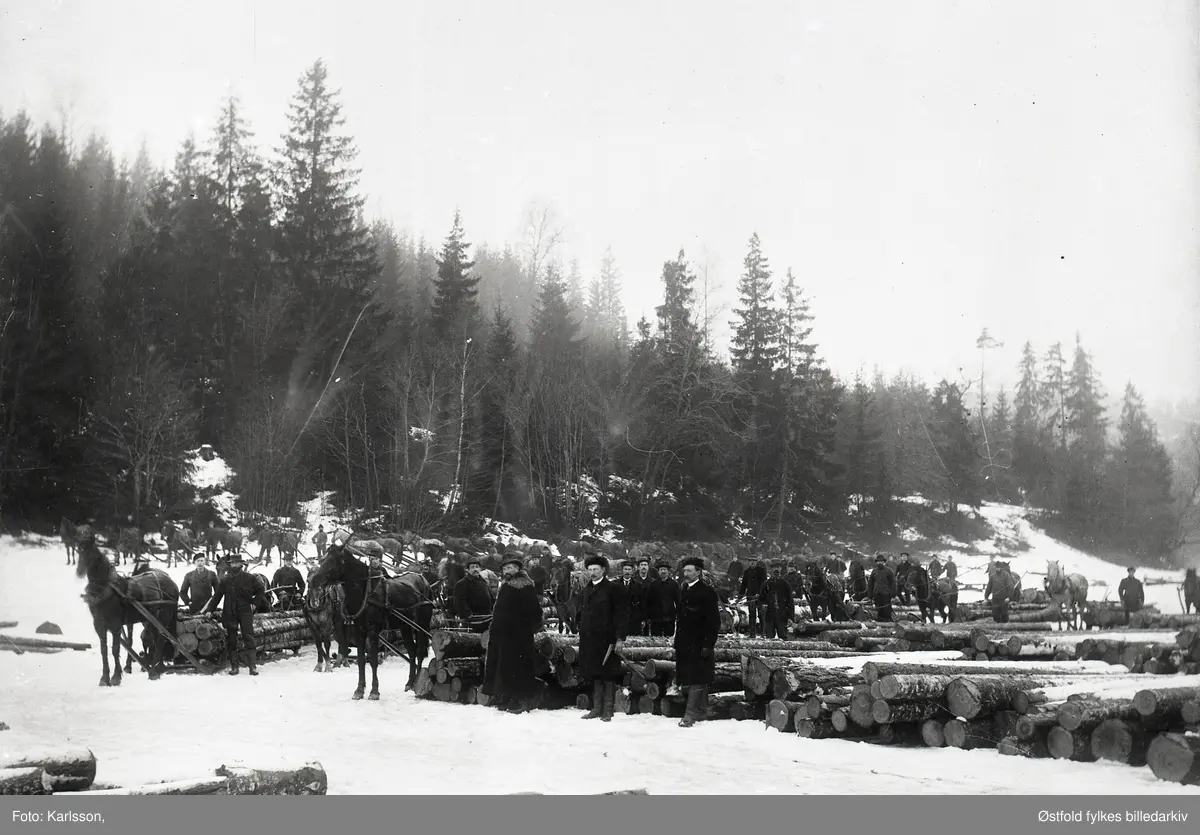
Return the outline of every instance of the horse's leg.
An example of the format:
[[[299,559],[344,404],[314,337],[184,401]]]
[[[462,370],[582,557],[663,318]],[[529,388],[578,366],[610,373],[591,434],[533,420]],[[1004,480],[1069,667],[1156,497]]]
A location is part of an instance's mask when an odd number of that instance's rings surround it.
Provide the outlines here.
[[[379,691],[378,670],[380,651],[381,627],[370,631],[368,637],[368,650],[372,676],[372,685],[368,700],[379,700],[380,696]]]
[[[358,673],[358,682],[357,687],[352,697],[355,701],[363,699],[365,690],[365,671],[367,660],[367,647],[368,641],[367,630],[363,627],[355,627],[356,635],[356,639],[355,643],[356,649]]]
[[[102,676],[98,685],[105,687],[111,686],[110,672],[107,641],[108,635],[108,631],[106,627],[96,623],[95,628],[100,647],[100,653],[102,661]]]
[[[113,674],[111,680],[111,686],[120,686],[122,679],[122,667],[120,657],[121,642],[120,637],[124,626],[118,625],[112,632],[112,644]]]
[[[127,651],[126,656],[126,662],[124,672],[128,675],[132,675],[133,654]],[[128,624],[126,627],[127,642],[129,647],[133,647],[133,624]]]

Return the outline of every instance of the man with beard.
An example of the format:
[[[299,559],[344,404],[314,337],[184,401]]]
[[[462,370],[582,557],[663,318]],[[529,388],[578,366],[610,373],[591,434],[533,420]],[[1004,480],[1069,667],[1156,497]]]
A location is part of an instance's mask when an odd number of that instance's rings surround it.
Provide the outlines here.
[[[877,621],[893,621],[892,610],[892,599],[896,593],[896,574],[887,564],[887,560],[884,554],[880,553],[875,556],[876,567],[871,573],[868,579],[868,597],[874,602],[877,612]]]
[[[535,647],[533,637],[542,627],[542,607],[534,583],[522,567],[521,557],[508,555],[501,563],[502,580],[494,608],[487,648],[484,679],[481,690],[485,695],[495,697],[498,708],[514,713],[523,713],[530,709],[532,700],[540,688],[534,669]]]
[[[294,556],[287,552],[282,558],[283,564],[275,573],[272,579],[272,586],[276,591],[279,601],[279,609],[284,610],[291,608],[292,601],[302,598],[305,590],[305,581],[301,573],[294,565]]]
[[[655,564],[659,576],[648,583],[645,601],[647,619],[651,636],[668,637],[674,634],[675,624],[680,596],[680,585],[670,574],[670,564],[664,560],[660,560]]]
[[[676,668],[676,682],[687,694],[687,705],[684,717],[679,723],[680,727],[690,727],[704,717],[707,708],[708,688],[715,679],[715,664],[714,651],[720,628],[719,604],[716,592],[700,580],[703,569],[703,559],[690,557],[683,561],[685,584],[682,589],[674,645]]]
[[[782,575],[782,565],[776,563],[772,569],[772,574],[762,589],[762,598],[765,604],[765,637],[788,639],[788,623],[794,619],[794,599],[792,589]]]
[[[628,582],[625,590],[630,611],[629,621],[631,633],[639,636],[648,634],[647,624],[646,605],[646,596],[651,579],[649,573],[649,557],[643,556],[638,558],[636,573]]]
[[[487,631],[493,612],[494,602],[491,587],[481,575],[482,569],[482,562],[480,558],[473,556],[468,559],[467,574],[454,585],[453,594],[456,612],[460,618],[466,622],[473,632],[480,633]]]
[[[186,574],[180,587],[180,599],[193,615],[200,612],[211,598],[217,583],[216,573],[207,568],[207,559],[204,553],[197,552],[193,557],[194,569]]]
[[[239,554],[233,554],[230,559],[229,571],[219,583],[213,597],[203,611],[214,610],[223,603],[222,620],[226,633],[226,642],[230,665],[229,675],[237,675],[239,671],[238,633],[240,629],[241,639],[241,655],[248,667],[251,676],[257,676],[256,663],[256,652],[253,617],[257,606],[265,604],[261,596],[264,590],[253,575],[244,571],[244,558]]]
[[[628,631],[629,609],[620,585],[607,579],[608,560],[599,555],[587,557],[584,565],[591,579],[583,591],[579,605],[578,620],[579,639],[577,665],[579,676],[593,683],[592,708],[583,718],[611,721],[615,710],[616,686],[624,677],[624,668],[620,657]]]

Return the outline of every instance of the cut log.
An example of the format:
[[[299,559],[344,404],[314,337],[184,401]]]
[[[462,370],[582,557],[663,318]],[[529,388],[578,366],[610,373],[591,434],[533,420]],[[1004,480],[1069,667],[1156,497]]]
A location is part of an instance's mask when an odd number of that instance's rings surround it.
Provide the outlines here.
[[[1050,756],[1056,759],[1071,760],[1081,762],[1093,762],[1096,758],[1093,752],[1091,742],[1091,733],[1083,731],[1073,733],[1060,726],[1054,726],[1049,728],[1047,735],[1047,745]],[[1021,717],[1025,719],[1030,717]]]
[[[827,689],[856,683],[858,677],[849,675],[843,670],[777,658],[765,658],[751,655],[743,663],[743,682],[745,689],[757,695],[775,694],[774,673],[780,670],[790,670],[784,679],[790,689],[794,682],[795,688],[776,696],[784,699],[801,693],[811,693],[819,688]]]
[[[42,650],[58,650],[69,649],[77,651],[84,651],[92,649],[92,644],[41,638],[35,638],[5,635],[0,643],[0,648],[11,648],[16,647],[21,649]]]
[[[1012,734],[1019,740],[1028,740],[1034,738],[1039,728],[1051,729],[1059,726],[1057,712],[1046,711],[1042,713],[1021,715],[1017,718]]]
[[[873,702],[871,713],[873,720],[880,725],[918,723],[945,713],[945,709],[940,703],[932,701],[900,701],[892,702],[882,699],[878,699]]]
[[[166,782],[118,788],[86,791],[77,794],[89,796],[177,796],[228,795],[228,779],[221,777],[208,777],[196,779]]]
[[[1039,680],[1030,678],[1015,678],[1003,676],[967,676],[954,679],[946,688],[945,697],[947,705],[954,716],[969,719],[1009,707],[1016,693],[1031,686],[1037,686]]]
[[[1110,720],[1138,719],[1140,715],[1132,699],[1112,699],[1091,701],[1069,701],[1058,710],[1059,724],[1068,731],[1078,731],[1087,732]]]
[[[849,716],[853,723],[863,728],[867,729],[875,727],[876,723],[873,717],[873,707],[874,701],[868,685],[855,685],[852,692],[849,710]]]
[[[1200,737],[1176,733],[1158,734],[1149,745],[1146,757],[1150,769],[1158,779],[1186,785],[1200,785]]]
[[[958,719],[951,719],[945,723],[943,730],[946,746],[968,750],[996,747],[999,740],[995,733],[994,723],[987,721],[979,721],[969,722]]]
[[[891,700],[939,700],[945,697],[946,689],[955,677],[951,676],[927,674],[923,675],[889,675],[878,680],[880,698]]]
[[[795,718],[807,718],[805,705],[795,702],[776,699],[769,703],[766,712],[766,720],[768,725],[782,732],[795,732]]]
[[[644,695],[639,698],[639,713],[645,715],[662,715],[661,702],[659,699],[652,698],[647,695]]]
[[[945,747],[946,741],[944,730],[944,723],[937,719],[929,719],[921,724],[921,731],[922,739],[927,747],[934,748],[938,748]]]
[[[766,721],[766,716],[767,704],[760,700],[754,701],[743,701],[735,702],[730,705],[730,718],[737,721]]]
[[[1114,761],[1133,766],[1145,765],[1149,741],[1149,735],[1143,727],[1133,722],[1113,718],[1101,722],[1091,733],[1092,752],[1097,759]]]
[[[1072,661],[1035,663],[1011,662],[930,661],[916,663],[867,661],[862,668],[863,680],[869,684],[888,675],[903,675],[922,674],[959,676],[974,675],[1020,674],[1028,676],[1044,675],[1083,676],[1091,675],[1106,676],[1115,674],[1110,666],[1096,661]]]
[[[1019,740],[1014,736],[1009,736],[1000,740],[996,747],[999,754],[1007,756],[1013,756],[1040,759],[1048,758],[1049,754],[1044,737],[1039,736],[1029,740]]]
[[[469,678],[482,678],[484,673],[484,658],[447,658],[440,669],[444,669],[450,677]]]
[[[1196,725],[1200,724],[1200,699],[1193,699],[1185,703],[1181,709],[1181,717],[1183,722],[1188,725]]]
[[[894,723],[882,725],[878,730],[878,740],[880,744],[897,746],[906,745],[917,745],[924,744],[920,725],[912,723]]]
[[[15,628],[19,626],[19,621],[0,621],[0,629]]]
[[[1194,687],[1173,688],[1169,686],[1143,690],[1136,694],[1133,701],[1138,712],[1143,718],[1143,724],[1148,718],[1154,725],[1182,719],[1183,704],[1200,698],[1200,688]]]
[[[803,738],[814,739],[822,739],[831,738],[842,735],[842,732],[836,730],[832,723],[828,720],[822,719],[805,719],[795,722],[797,735]]]
[[[630,694],[626,688],[617,688],[614,704],[614,712],[628,715],[635,715],[638,709],[638,698]]]
[[[815,694],[807,698],[805,704],[806,708],[805,713],[808,719],[828,718],[836,708],[848,707],[850,700],[849,694],[843,695],[838,694],[822,695]]]
[[[283,770],[267,770],[222,766],[215,770],[215,776],[228,778],[228,792],[232,795],[327,795],[328,782],[327,774],[319,762],[309,762],[295,769]]]
[[[849,733],[852,727],[857,728],[859,726],[851,720],[848,708],[840,708],[835,710],[830,714],[829,721],[838,734],[844,735]],[[824,720],[813,720],[818,722]]]
[[[835,688],[852,686],[859,679],[840,670],[807,665],[795,665],[778,668],[771,673],[771,692],[777,699],[794,700],[813,693],[819,689],[825,691]],[[747,662],[747,670],[754,666]]]
[[[7,769],[37,768],[42,769],[47,791],[63,792],[83,790],[91,786],[95,778],[97,765],[95,757],[91,750],[83,747],[68,746],[61,748],[20,752],[8,750],[0,751],[0,768]]]

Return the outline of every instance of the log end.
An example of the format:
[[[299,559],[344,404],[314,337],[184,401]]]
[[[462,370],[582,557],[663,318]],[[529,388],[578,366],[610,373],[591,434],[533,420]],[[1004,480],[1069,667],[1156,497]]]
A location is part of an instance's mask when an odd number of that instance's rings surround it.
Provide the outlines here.
[[[1175,733],[1158,734],[1149,745],[1147,758],[1150,769],[1158,779],[1188,785],[1196,785],[1200,780],[1200,740]]]
[[[940,748],[946,746],[946,740],[943,723],[935,719],[928,719],[921,726],[921,732],[922,738],[926,746],[932,748]]]

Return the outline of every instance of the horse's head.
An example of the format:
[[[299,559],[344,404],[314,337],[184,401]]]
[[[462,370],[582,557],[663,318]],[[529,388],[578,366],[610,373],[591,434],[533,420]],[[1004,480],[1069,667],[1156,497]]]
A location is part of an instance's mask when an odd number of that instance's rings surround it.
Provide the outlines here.
[[[96,533],[94,529],[87,525],[78,526],[77,533],[78,537],[77,541],[78,555],[76,566],[76,574],[78,578],[98,574],[104,565],[108,565],[108,571],[112,570],[111,564],[96,544]]]
[[[343,547],[334,547],[329,549],[311,576],[310,585],[320,588],[330,586],[342,582],[346,575],[348,566],[347,561],[358,561]]]

